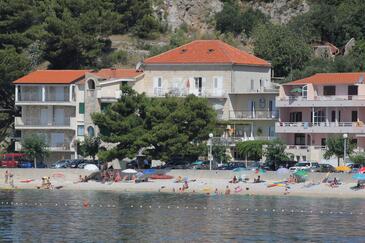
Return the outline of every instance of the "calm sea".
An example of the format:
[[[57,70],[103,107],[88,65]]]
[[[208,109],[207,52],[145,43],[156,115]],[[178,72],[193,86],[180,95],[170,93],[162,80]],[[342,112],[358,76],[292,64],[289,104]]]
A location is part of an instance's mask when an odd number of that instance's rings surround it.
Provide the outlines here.
[[[110,192],[48,191],[25,190],[23,191],[0,191],[0,242],[184,242],[365,242],[365,202],[360,199],[340,199],[281,197],[239,196],[207,196],[201,195],[148,193],[144,194],[123,194]]]

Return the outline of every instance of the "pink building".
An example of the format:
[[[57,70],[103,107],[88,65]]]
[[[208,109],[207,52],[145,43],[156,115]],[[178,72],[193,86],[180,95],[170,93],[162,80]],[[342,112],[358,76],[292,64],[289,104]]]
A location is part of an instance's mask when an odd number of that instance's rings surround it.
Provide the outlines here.
[[[325,150],[326,140],[329,136],[337,135],[346,136],[353,142],[357,144],[357,151],[363,151],[365,147],[365,88],[364,79],[365,73],[324,73],[316,74],[307,78],[283,84],[280,89],[276,104],[280,112],[280,117],[275,127],[277,135],[288,145],[287,151],[294,154],[294,159],[299,161],[304,160],[314,160],[319,161],[323,158],[323,154]]]

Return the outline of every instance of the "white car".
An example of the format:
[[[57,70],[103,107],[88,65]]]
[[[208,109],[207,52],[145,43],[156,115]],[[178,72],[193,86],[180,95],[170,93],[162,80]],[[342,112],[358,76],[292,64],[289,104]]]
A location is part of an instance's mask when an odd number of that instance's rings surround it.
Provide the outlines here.
[[[299,170],[305,170],[310,171],[314,169],[319,168],[319,163],[317,162],[299,162],[295,164],[295,166],[289,168],[289,169],[291,172],[295,172]]]

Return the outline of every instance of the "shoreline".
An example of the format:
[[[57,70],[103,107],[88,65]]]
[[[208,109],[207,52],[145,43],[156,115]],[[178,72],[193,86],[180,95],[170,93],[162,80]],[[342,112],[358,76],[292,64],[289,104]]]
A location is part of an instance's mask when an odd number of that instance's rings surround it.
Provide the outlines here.
[[[323,178],[323,174],[319,173],[310,175],[308,181],[312,182],[316,185],[311,185],[307,183],[290,184],[287,195],[284,186],[277,186],[269,188],[266,186],[275,182],[283,180],[283,176],[278,176],[272,172],[259,175],[267,182],[257,183],[251,182],[258,175],[252,172],[247,172],[246,175],[250,180],[250,182],[240,182],[236,184],[228,183],[235,173],[228,171],[215,171],[177,170],[171,171],[167,174],[174,176],[174,178],[187,176],[190,180],[188,189],[181,193],[178,188],[182,188],[183,183],[174,183],[175,179],[161,180],[152,180],[140,183],[128,182],[104,183],[93,181],[78,183],[74,183],[78,178],[79,175],[87,175],[91,173],[85,170],[71,169],[58,170],[50,169],[10,169],[14,174],[14,184],[16,188],[12,189],[9,185],[4,183],[4,179],[3,175],[6,169],[0,169],[0,190],[27,190],[31,189],[36,190],[41,183],[41,177],[50,175],[52,184],[56,187],[63,186],[60,190],[77,191],[105,191],[119,193],[157,193],[196,194],[214,196],[229,196],[233,195],[250,196],[312,197],[319,198],[337,198],[346,199],[365,198],[365,189],[354,191],[349,188],[356,185],[356,180],[351,179],[352,174],[331,174],[330,178],[338,178],[343,183],[334,189],[323,183],[315,184]],[[224,195],[227,185],[230,190],[230,195]],[[21,183],[20,180],[33,179],[33,181],[26,183]],[[63,177],[51,177],[56,174],[63,175]],[[218,194],[214,193],[215,189],[218,189]]]

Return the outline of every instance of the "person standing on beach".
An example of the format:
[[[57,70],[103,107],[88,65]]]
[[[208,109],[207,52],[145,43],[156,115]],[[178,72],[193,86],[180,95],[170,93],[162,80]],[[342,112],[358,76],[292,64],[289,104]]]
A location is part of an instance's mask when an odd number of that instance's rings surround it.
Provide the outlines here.
[[[12,188],[14,188],[14,176],[10,171],[9,176],[9,183]]]
[[[7,169],[5,172],[5,184],[9,183],[8,182],[9,177],[9,173]]]

